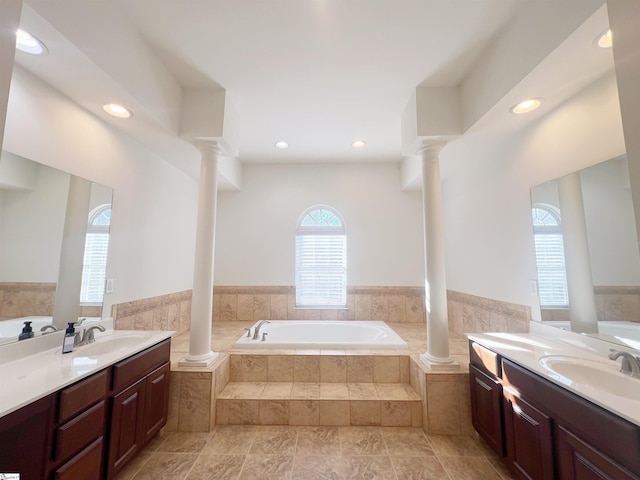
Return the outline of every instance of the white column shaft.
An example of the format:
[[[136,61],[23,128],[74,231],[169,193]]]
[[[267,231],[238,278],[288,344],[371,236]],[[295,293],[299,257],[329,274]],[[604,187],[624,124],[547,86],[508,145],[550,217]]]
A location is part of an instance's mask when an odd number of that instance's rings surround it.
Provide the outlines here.
[[[189,353],[185,359],[185,363],[197,363],[210,364],[217,355],[211,351],[211,328],[213,305],[213,283],[216,215],[218,168],[218,151],[215,142],[200,145],[202,155],[200,177],[194,268],[194,276],[192,300]]]
[[[597,333],[598,329],[597,320],[597,310],[593,285],[582,193],[579,173],[575,173],[562,177],[558,182],[558,191],[559,195],[568,292],[569,302],[569,314],[572,331],[583,333]]]
[[[65,328],[68,322],[76,322],[80,313],[80,298],[85,246],[90,202],[91,182],[85,179],[71,175],[70,180],[66,209],[57,285],[53,313],[53,324],[59,328]]]
[[[425,295],[427,322],[427,350],[422,359],[431,364],[451,364],[452,360],[449,354],[449,339],[445,259],[442,225],[441,196],[439,153],[444,144],[433,144],[425,147],[422,153],[423,208],[425,247],[425,266],[426,274]]]

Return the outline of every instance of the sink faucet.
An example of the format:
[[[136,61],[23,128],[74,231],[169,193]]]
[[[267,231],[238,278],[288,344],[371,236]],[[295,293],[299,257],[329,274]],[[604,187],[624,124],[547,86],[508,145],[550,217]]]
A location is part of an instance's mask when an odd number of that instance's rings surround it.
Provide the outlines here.
[[[259,333],[260,329],[264,323],[271,323],[267,320],[261,320],[255,328],[254,333],[252,339],[254,340],[258,340],[259,338]]]
[[[44,326],[39,330],[43,333],[43,335],[47,333],[47,330],[52,330],[50,331],[54,332],[58,331],[58,327],[57,329],[54,325],[49,324]]]
[[[635,357],[631,354],[627,352],[610,349],[610,353],[608,357],[612,360],[616,360],[617,358],[622,357],[621,372],[632,377],[640,378],[640,357]]]
[[[95,342],[94,334],[94,330],[98,330],[103,333],[106,329],[101,325],[98,324],[87,328],[83,332],[81,340],[79,340],[80,336],[80,332],[76,333],[74,343],[75,346],[82,346],[91,343]]]

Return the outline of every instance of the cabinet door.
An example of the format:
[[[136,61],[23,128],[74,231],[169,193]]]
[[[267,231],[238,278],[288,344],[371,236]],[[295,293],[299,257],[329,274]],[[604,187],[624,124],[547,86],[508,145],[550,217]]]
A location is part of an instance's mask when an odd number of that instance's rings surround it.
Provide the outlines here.
[[[469,374],[471,394],[472,420],[472,424],[479,434],[500,457],[504,456],[503,428],[502,419],[502,386],[495,380],[474,366],[470,364]]]
[[[145,418],[145,444],[166,424],[168,412],[169,392],[170,363],[167,363],[150,374],[145,378],[146,386],[146,405],[144,414]]]
[[[557,433],[559,476],[560,480],[640,480],[639,476],[633,474],[616,463],[612,460],[565,429],[559,426]]]
[[[50,422],[52,414],[53,395],[50,395],[5,416],[0,419],[0,473],[20,473],[20,480],[41,480],[44,476],[50,433]]]
[[[504,390],[505,435],[507,454],[507,462],[516,476],[524,480],[554,480],[552,422],[550,418],[520,398],[515,397],[507,386]]]
[[[142,379],[113,398],[113,403],[109,444],[108,471],[108,478],[113,478],[138,451],[144,443],[144,422],[145,390],[146,382]]]

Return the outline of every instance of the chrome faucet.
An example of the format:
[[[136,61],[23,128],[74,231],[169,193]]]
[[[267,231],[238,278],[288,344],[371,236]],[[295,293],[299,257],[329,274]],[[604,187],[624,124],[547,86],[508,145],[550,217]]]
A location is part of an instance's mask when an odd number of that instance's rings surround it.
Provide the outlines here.
[[[83,333],[80,341],[80,332],[76,333],[74,341],[74,346],[81,346],[86,345],[90,343],[95,343],[94,330],[98,330],[103,333],[106,329],[100,324],[86,328]]]
[[[627,352],[613,349],[610,349],[609,359],[614,360],[622,356],[621,367],[620,372],[635,378],[640,378],[640,357],[635,357],[631,354]]]
[[[270,321],[266,320],[261,320],[255,328],[254,333],[252,339],[254,340],[258,340],[259,338],[259,333],[260,329],[264,323],[270,323]]]
[[[44,326],[39,330],[43,333],[43,335],[47,333],[47,330],[51,330],[53,332],[60,330],[51,324],[49,324]]]

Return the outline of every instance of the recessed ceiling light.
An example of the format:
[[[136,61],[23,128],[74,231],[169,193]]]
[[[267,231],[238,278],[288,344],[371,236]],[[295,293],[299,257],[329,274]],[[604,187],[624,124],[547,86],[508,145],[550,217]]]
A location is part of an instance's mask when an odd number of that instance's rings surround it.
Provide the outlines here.
[[[133,115],[131,111],[124,107],[118,104],[114,103],[108,103],[103,105],[103,109],[108,113],[113,116],[120,118],[129,118]]]
[[[352,147],[355,148],[363,148],[366,144],[365,142],[361,140],[357,140],[352,143]]]
[[[538,108],[542,104],[543,99],[539,98],[532,98],[523,101],[511,107],[510,111],[515,114],[521,114],[530,112]]]
[[[612,46],[612,33],[610,29],[607,29],[607,30],[599,35],[594,42],[598,47],[603,48],[611,48]]]
[[[287,142],[283,141],[279,141],[275,143],[275,146],[280,149],[285,149],[289,146]]]
[[[49,52],[43,42],[38,39],[24,30],[18,29],[16,33],[16,48],[21,51],[27,53],[34,55],[43,55]]]

